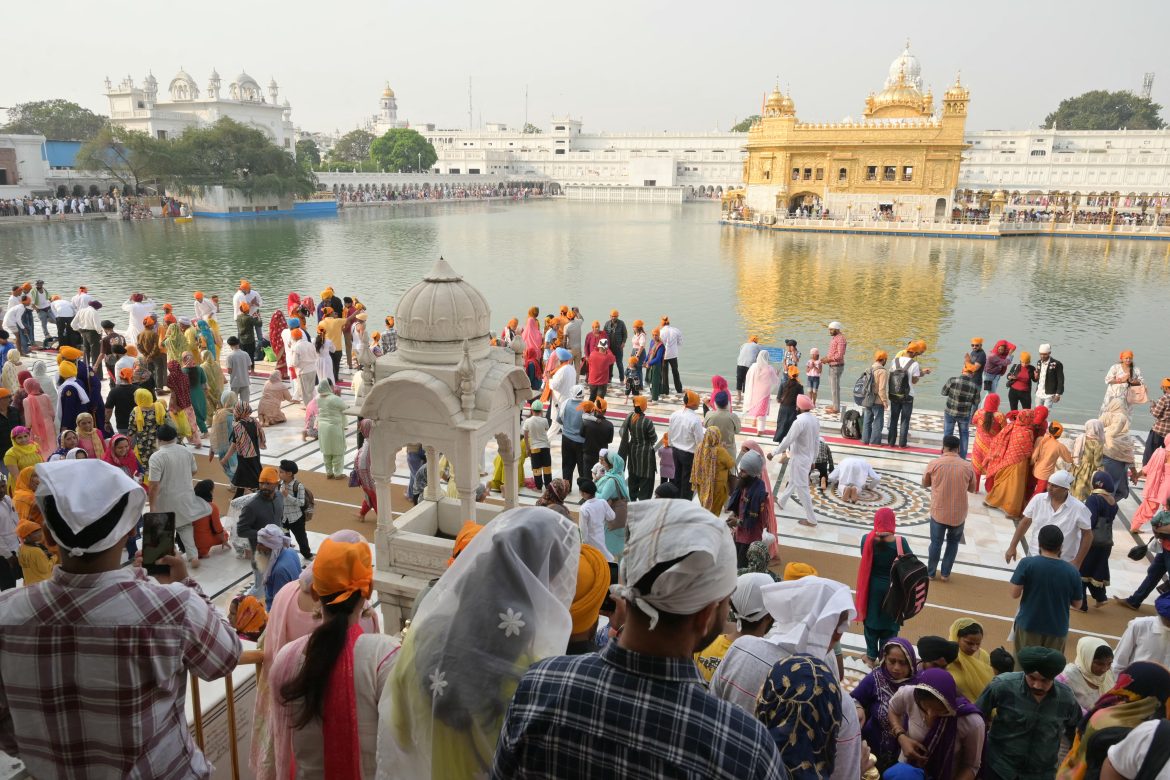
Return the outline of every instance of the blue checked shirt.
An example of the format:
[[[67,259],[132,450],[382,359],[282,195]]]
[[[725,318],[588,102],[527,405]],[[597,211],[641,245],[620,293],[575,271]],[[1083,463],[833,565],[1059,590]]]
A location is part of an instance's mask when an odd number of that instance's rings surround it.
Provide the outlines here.
[[[782,780],[788,777],[773,740],[764,726],[741,709],[709,694],[692,659],[654,657],[632,652],[611,642],[598,654],[550,657],[533,665],[522,678],[507,711],[490,776],[496,780],[519,778],[642,778],[649,780],[672,777],[737,780]]]

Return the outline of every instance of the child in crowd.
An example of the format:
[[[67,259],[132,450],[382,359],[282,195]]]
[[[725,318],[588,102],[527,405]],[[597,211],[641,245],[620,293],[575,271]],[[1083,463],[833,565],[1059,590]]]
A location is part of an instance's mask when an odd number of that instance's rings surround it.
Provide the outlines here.
[[[673,456],[673,450],[669,443],[669,434],[664,433],[661,439],[661,446],[658,450],[660,484],[664,484],[673,479],[675,474],[675,462]]]
[[[628,400],[633,395],[641,395],[643,390],[641,374],[638,367],[638,357],[630,357],[625,372],[625,395]]]
[[[229,388],[237,394],[238,400],[246,404],[250,404],[250,372],[252,364],[251,353],[244,348],[240,338],[236,336],[230,336],[227,341],[228,345],[231,349],[227,357],[227,362],[229,374]]]
[[[26,586],[47,580],[51,575],[52,569],[57,563],[57,559],[43,543],[43,532],[40,526],[32,521],[26,520],[20,522],[17,527],[17,535],[21,538],[22,543],[18,552],[18,559],[22,572],[23,581]]]
[[[810,359],[806,362],[807,388],[807,393],[815,406],[817,397],[823,365],[818,348],[814,347],[810,349]]]

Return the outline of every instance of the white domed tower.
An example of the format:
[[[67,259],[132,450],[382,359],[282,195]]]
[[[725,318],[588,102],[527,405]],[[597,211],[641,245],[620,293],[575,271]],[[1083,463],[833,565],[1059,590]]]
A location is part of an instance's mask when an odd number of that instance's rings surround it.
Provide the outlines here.
[[[395,93],[387,82],[380,100],[380,110],[378,118],[378,123],[393,126],[397,124],[397,106]]]
[[[912,87],[919,92],[923,92],[923,83],[921,73],[921,66],[918,59],[910,52],[910,40],[907,39],[904,51],[890,65],[887,78],[883,87],[888,89],[898,86],[900,82]]]

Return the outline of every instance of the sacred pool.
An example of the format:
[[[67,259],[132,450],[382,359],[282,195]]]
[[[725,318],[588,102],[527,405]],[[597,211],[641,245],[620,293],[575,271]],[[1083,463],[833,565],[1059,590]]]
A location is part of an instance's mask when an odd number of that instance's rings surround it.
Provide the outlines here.
[[[1097,411],[1104,391],[1104,374],[1122,349],[1132,349],[1155,395],[1159,378],[1170,369],[1163,322],[1170,285],[1170,242],[1046,237],[979,240],[881,236],[775,233],[718,225],[718,204],[644,205],[532,201],[422,204],[343,210],[337,218],[218,221],[75,222],[0,230],[0,264],[9,283],[44,278],[51,293],[66,293],[83,283],[107,306],[101,314],[125,325],[118,304],[134,289],[184,311],[195,289],[229,298],[240,278],[248,278],[264,298],[265,318],[293,290],[316,297],[328,283],[341,295],[358,295],[378,321],[444,255],[491,303],[494,330],[538,304],[542,313],[562,304],[577,305],[588,321],[605,319],[614,307],[628,323],[640,317],[650,329],[666,314],[684,333],[680,364],[686,383],[706,387],[713,372],[733,379],[737,347],[751,333],[772,346],[794,337],[807,358],[809,347],[827,348],[826,322],[842,320],[850,344],[843,383],[850,387],[877,347],[895,351],[912,338],[923,338],[930,347],[921,362],[935,372],[919,385],[917,406],[941,410],[944,378],[959,373],[971,336],[983,336],[987,346],[1004,337],[1033,353],[1045,341],[1066,365],[1067,388],[1056,417],[1078,424]],[[1148,413],[1137,414],[1134,427],[1148,427]]]

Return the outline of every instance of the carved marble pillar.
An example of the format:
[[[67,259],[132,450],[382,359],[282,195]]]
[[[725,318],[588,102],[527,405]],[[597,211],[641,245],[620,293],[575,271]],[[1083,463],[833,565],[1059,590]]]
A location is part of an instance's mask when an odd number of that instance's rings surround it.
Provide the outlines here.
[[[433,446],[423,446],[427,459],[426,465],[428,481],[423,493],[423,499],[430,501],[438,501],[441,495],[439,488],[440,480],[439,476],[438,463],[439,456],[436,450]]]

